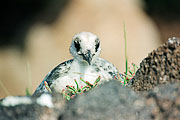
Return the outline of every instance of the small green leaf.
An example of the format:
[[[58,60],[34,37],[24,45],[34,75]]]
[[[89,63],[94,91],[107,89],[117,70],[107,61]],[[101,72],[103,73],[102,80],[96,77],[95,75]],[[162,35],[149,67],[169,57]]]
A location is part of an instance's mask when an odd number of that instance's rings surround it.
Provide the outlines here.
[[[76,89],[72,87],[68,86],[65,87],[68,87],[70,91],[76,92]]]
[[[98,83],[100,81],[101,77],[100,75],[96,80],[95,83]]]
[[[97,85],[98,83],[99,82],[100,82],[101,77],[99,76],[93,84],[93,87]]]
[[[76,79],[74,79],[75,82],[77,86],[77,92],[81,92],[81,89],[80,89]]]
[[[69,101],[70,100],[70,96],[68,94],[65,98]]]
[[[26,88],[26,96],[31,96],[31,93],[30,93],[28,88]]]
[[[80,80],[85,83],[87,82],[85,81],[84,81],[80,76]]]

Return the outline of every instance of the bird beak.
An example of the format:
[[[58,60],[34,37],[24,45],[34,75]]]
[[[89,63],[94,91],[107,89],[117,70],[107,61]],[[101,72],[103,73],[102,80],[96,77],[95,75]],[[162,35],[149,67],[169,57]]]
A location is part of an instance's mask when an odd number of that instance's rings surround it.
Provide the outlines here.
[[[92,57],[91,51],[89,49],[88,52],[85,54],[83,54],[83,59],[88,62],[89,65],[91,65]]]

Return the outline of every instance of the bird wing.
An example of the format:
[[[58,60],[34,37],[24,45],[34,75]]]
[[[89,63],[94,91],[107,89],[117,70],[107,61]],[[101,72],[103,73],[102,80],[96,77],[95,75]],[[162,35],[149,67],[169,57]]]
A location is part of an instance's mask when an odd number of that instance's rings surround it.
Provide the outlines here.
[[[95,61],[95,66],[96,64],[97,68],[101,68],[104,72],[106,72],[111,75],[111,79],[117,79],[114,77],[118,76],[119,72],[115,66],[113,64],[102,58],[97,58],[96,63]]]
[[[51,87],[52,82],[58,78],[64,75],[65,74],[70,70],[71,64],[73,61],[73,59],[66,61],[62,63],[57,66],[51,71],[49,72],[41,83],[37,88],[34,93],[33,96],[35,95],[35,96],[44,92],[48,92],[48,91],[45,86],[44,82],[46,81],[49,87],[50,85]]]

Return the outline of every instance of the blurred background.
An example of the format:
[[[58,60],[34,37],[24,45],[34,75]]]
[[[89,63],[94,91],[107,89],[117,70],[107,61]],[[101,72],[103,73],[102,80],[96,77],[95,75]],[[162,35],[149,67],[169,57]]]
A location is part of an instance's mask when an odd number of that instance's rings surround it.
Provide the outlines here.
[[[0,4],[1,13],[0,26],[0,98],[10,95],[24,95],[27,87],[32,94],[48,72],[60,63],[72,58],[69,52],[69,48],[73,35],[79,32],[86,31],[92,32],[98,35],[101,41],[101,49],[102,47],[101,57],[113,63],[119,70],[121,72],[125,72],[124,41],[123,22],[126,26],[127,42],[127,51],[129,64],[134,63],[138,65],[148,54],[150,52],[164,42],[170,37],[174,36],[179,37],[180,25],[180,9],[178,8],[180,4],[180,0],[37,0],[6,0]]]

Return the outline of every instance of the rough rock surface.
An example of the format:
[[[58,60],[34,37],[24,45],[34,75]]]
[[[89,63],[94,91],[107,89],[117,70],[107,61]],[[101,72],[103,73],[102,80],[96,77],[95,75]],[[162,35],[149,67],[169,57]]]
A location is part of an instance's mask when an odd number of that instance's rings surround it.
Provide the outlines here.
[[[79,96],[75,99],[72,100],[69,104],[68,108],[63,116],[59,117],[63,120],[112,120],[110,119],[117,120],[149,120],[150,118],[149,110],[145,105],[145,100],[129,88],[121,86],[119,81],[111,81],[102,85],[98,88],[94,89],[86,94]]]
[[[155,87],[152,91],[146,93],[146,99],[147,107],[151,107],[152,108],[151,117],[152,119],[157,120],[179,120],[180,118],[180,89],[179,84],[175,83],[177,84],[173,84],[163,85],[159,87]]]
[[[40,105],[35,102],[37,98],[31,98],[34,103],[27,105],[23,104],[15,106],[14,107],[10,106],[9,107],[0,105],[0,119],[5,120],[50,120],[48,119],[55,120],[97,120],[95,119],[102,120],[112,120],[110,119],[119,120],[178,120],[180,117],[180,88],[178,83],[163,85],[155,87],[153,90],[143,92],[143,94],[139,95],[131,89],[126,87],[121,86],[118,81],[110,81],[84,94],[77,96],[66,104],[64,100],[62,100],[62,96],[53,96],[53,100],[54,108],[45,107]]]
[[[172,38],[171,38],[164,44],[152,52],[141,62],[140,67],[136,73],[135,77],[132,79],[131,84],[130,82],[132,88],[136,91],[143,91],[150,90],[154,87],[160,84],[163,84],[169,82],[173,83],[175,82],[179,82],[180,80],[180,39],[174,37]]]
[[[54,105],[53,109],[46,106],[43,106],[37,103],[36,100],[40,97],[27,97],[33,102],[30,104],[21,104],[13,106],[5,106],[1,104],[0,105],[0,120],[57,120],[59,115],[63,113],[65,108],[65,102],[61,96],[57,94],[53,94],[55,95],[52,95],[52,101]],[[20,99],[26,96],[19,96]],[[2,99],[1,102],[3,101]]]

